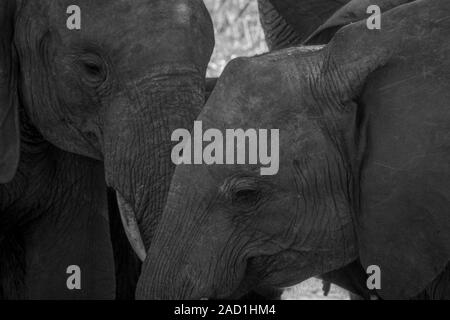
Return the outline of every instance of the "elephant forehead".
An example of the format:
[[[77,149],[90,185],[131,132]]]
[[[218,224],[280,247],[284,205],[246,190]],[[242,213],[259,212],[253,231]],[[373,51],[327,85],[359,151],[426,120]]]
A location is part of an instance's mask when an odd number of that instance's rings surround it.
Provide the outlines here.
[[[33,7],[34,16],[41,15],[43,18],[48,17],[53,28],[63,32],[67,30],[66,25],[66,21],[69,15],[66,10],[72,6],[79,6],[81,15],[81,31],[103,34],[112,33],[116,34],[121,29],[126,32],[131,29],[151,31],[156,27],[161,29],[170,27],[172,25],[188,25],[192,24],[201,8],[197,0],[193,1],[181,0],[99,0],[95,1],[85,0],[72,0],[52,1],[48,0],[35,5],[35,1],[30,1],[26,2],[26,6]],[[109,25],[105,28],[105,20],[111,21]],[[167,21],[166,25],[161,22]]]
[[[305,114],[307,105],[305,101],[312,101],[308,89],[308,78],[313,76],[314,67],[307,67],[315,62],[307,61],[314,59],[316,52],[323,47],[309,47],[307,48],[296,48],[273,54],[250,58],[239,58],[234,60],[227,66],[217,84],[216,88],[207,103],[202,114],[203,119],[216,119],[228,125],[246,125],[261,126],[280,125],[296,118],[300,114]]]

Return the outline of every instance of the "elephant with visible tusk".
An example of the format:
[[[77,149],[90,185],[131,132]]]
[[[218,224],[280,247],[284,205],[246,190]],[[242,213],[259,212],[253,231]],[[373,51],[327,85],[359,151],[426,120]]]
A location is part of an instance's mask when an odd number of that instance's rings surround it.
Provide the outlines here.
[[[450,261],[450,108],[450,40],[450,2],[446,0],[416,0],[383,13],[381,30],[369,30],[364,20],[341,29],[327,46],[300,46],[252,58],[236,59],[228,65],[200,116],[204,130],[249,129],[280,129],[280,169],[276,176],[260,176],[260,164],[234,165],[215,164],[197,165],[182,164],[176,169],[165,210],[144,264],[137,291],[138,299],[159,299],[237,298],[258,286],[283,287],[298,283],[310,277],[341,268],[360,258],[363,267],[378,266],[381,271],[381,286],[376,292],[382,299],[409,299],[430,287],[439,288],[433,298],[450,298],[447,266]]]
[[[159,217],[163,210],[174,167],[170,161],[171,137],[173,130],[190,126],[204,105],[206,69],[215,43],[211,19],[201,0],[67,1],[1,0],[0,9],[0,298],[106,299],[115,297],[114,266],[107,212],[106,186],[115,190],[127,236],[140,259],[144,261]],[[69,290],[66,284],[67,271],[72,264],[81,269],[81,289]],[[81,30],[67,29],[67,7],[77,5],[81,11]]]

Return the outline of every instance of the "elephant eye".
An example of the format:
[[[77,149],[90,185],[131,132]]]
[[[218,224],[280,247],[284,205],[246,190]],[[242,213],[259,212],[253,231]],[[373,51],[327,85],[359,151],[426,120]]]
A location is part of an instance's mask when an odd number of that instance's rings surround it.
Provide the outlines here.
[[[93,62],[84,62],[83,66],[84,70],[84,76],[87,81],[93,85],[99,85],[103,83],[106,79],[106,75],[103,67],[101,64]]]
[[[97,64],[89,62],[86,62],[84,65],[86,72],[93,76],[98,76],[102,74],[102,70],[101,66],[97,65]]]
[[[220,189],[225,196],[226,201],[232,206],[240,211],[253,211],[263,200],[266,194],[265,182],[258,177],[247,173],[238,173],[226,179]]]
[[[88,54],[83,56],[78,59],[79,66],[80,66],[83,79],[90,85],[96,87],[94,86],[99,86],[105,82],[107,77],[106,67],[102,59],[96,55],[92,55]]]
[[[243,189],[234,192],[232,199],[233,204],[239,206],[252,206],[257,204],[259,200],[260,194],[258,190],[252,189]]]

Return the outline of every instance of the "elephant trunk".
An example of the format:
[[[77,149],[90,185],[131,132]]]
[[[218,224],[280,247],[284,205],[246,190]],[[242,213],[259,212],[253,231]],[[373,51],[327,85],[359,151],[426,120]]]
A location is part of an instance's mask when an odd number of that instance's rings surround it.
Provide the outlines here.
[[[165,224],[162,228],[164,228],[164,235],[160,234],[156,236],[148,252],[148,256],[143,265],[141,274],[136,293],[136,298],[142,300],[183,300],[208,298],[212,295],[210,289],[209,278],[206,273],[208,269],[199,255],[194,248],[194,242],[182,242],[179,228],[174,225],[169,225]],[[167,249],[163,244],[166,240],[170,243],[177,243],[177,245]],[[187,233],[196,233],[196,230],[192,230]],[[205,254],[205,248],[201,248],[203,254]]]
[[[143,265],[136,295],[138,299],[155,300],[178,299],[186,300],[201,299],[221,299],[239,296],[238,290],[246,271],[248,257],[245,252],[248,247],[248,239],[240,239],[239,243],[235,243],[236,237],[233,237],[233,230],[229,221],[219,215],[202,215],[202,212],[206,212],[207,203],[198,199],[192,192],[177,187],[177,182],[173,181],[167,205],[157,232],[149,250],[147,258]],[[192,190],[198,186],[192,185]]]
[[[158,73],[146,77],[140,82],[129,84],[126,90],[119,93],[107,118],[105,137],[105,168],[108,185],[116,190],[123,223],[130,242],[141,260],[146,258],[146,250],[149,246],[166,201],[174,166],[171,161],[171,151],[172,147],[171,136],[173,131],[179,128],[190,128],[204,103],[204,79],[194,67],[190,68],[185,66],[161,67]]]

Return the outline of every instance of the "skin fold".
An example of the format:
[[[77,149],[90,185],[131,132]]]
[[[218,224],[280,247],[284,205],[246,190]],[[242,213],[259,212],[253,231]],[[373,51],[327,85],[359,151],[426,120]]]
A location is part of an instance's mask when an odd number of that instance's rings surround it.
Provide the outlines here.
[[[0,286],[0,298],[108,299],[116,296],[115,269],[123,269],[124,261],[113,263],[118,253],[113,251],[110,230],[117,230],[118,221],[108,221],[107,185],[111,191],[110,200],[119,195],[121,205],[113,210],[122,211],[126,233],[143,259],[166,200],[173,168],[170,160],[171,132],[177,128],[190,127],[204,104],[206,68],[214,45],[212,22],[201,0],[59,1],[3,0],[0,5]],[[68,290],[66,286],[66,268],[71,265],[79,265],[82,272],[82,290]],[[66,9],[70,4],[81,7],[81,30],[68,30]],[[133,227],[140,232],[139,239],[131,232]],[[134,261],[131,270],[137,269]]]
[[[359,259],[364,271],[370,265],[380,266],[382,286],[376,293],[383,299],[409,299],[430,288],[434,299],[450,298],[450,289],[446,267],[450,259],[450,190],[449,109],[450,43],[448,39],[450,4],[447,0],[420,0],[402,5],[383,14],[382,30],[368,30],[364,21],[352,24],[339,31],[328,45],[292,48],[253,58],[236,59],[228,65],[200,116],[204,129],[255,128],[280,130],[280,172],[274,176],[259,176],[259,165],[180,165],[176,170],[163,216],[145,262],[137,291],[138,299],[158,299],[236,298],[257,287],[284,287],[298,283],[310,277],[342,268]]]

